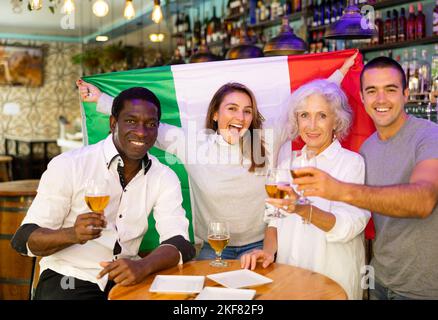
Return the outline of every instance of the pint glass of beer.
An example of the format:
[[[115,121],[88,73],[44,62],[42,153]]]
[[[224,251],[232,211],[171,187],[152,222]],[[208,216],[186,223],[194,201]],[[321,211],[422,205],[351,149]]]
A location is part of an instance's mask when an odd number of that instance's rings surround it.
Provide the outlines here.
[[[227,222],[223,221],[213,221],[209,223],[208,234],[208,242],[215,252],[216,256],[215,260],[210,262],[210,265],[216,267],[223,267],[227,266],[227,262],[222,260],[221,255],[224,248],[228,245],[230,238],[229,226]]]
[[[110,199],[108,182],[104,179],[91,179],[86,182],[85,195],[85,201],[90,210],[96,213],[104,214],[104,210],[108,204]]]

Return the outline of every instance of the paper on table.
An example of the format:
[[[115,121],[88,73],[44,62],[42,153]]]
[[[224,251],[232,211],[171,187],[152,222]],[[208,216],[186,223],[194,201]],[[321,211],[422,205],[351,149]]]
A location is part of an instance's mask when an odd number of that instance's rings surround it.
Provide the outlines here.
[[[251,287],[261,285],[272,282],[273,280],[257,273],[246,269],[238,270],[220,273],[215,274],[207,275],[208,278],[224,286],[229,288],[233,288],[237,289],[238,288]]]
[[[204,284],[205,276],[186,276],[164,275],[157,275],[154,279],[149,290],[151,292],[156,292],[179,293],[199,293],[202,289]]]
[[[237,289],[227,288],[209,287],[205,287],[198,295],[194,300],[252,300],[256,294],[256,290],[246,289]]]

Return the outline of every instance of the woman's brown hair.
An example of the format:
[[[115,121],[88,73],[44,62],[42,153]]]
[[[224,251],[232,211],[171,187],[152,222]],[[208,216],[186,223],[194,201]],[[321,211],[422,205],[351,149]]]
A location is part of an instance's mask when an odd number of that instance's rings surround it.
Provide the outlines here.
[[[247,129],[250,136],[250,140],[241,138],[240,142],[242,153],[243,154],[245,150],[250,150],[251,165],[248,171],[250,172],[254,172],[256,168],[263,168],[265,165],[265,144],[261,133],[262,125],[264,118],[258,110],[255,97],[251,90],[244,85],[239,83],[231,82],[225,84],[217,90],[210,102],[206,118],[206,128],[216,131],[218,130],[218,123],[214,119],[214,114],[219,111],[219,108],[222,102],[227,95],[234,92],[240,92],[249,96],[250,98],[253,111],[253,118],[249,128]],[[260,147],[260,153],[261,159],[257,162],[254,156],[254,151],[253,149],[255,145]]]

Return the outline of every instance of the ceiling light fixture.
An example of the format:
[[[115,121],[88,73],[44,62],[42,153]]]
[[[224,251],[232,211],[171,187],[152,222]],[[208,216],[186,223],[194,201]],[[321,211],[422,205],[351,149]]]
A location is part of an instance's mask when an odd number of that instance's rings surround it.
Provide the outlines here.
[[[265,56],[277,56],[286,55],[301,54],[305,52],[307,48],[307,45],[305,41],[297,36],[295,34],[293,30],[289,25],[289,20],[288,16],[282,16],[282,23],[280,32],[277,36],[269,40],[265,45],[263,51]]]
[[[109,11],[109,7],[106,1],[102,0],[99,0],[95,1],[92,7],[92,10],[95,16],[99,17],[103,17],[107,15]]]
[[[42,0],[30,0],[29,3],[30,9],[33,10],[40,10],[42,7]]]
[[[162,42],[164,39],[164,34],[160,33],[157,34],[153,33],[151,34],[149,34],[149,38],[151,42]]]
[[[160,4],[160,0],[154,0],[154,6],[152,12],[152,21],[153,21],[158,24],[159,23],[160,23],[163,17],[163,16]]]
[[[101,36],[97,36],[96,39],[97,42],[104,42],[108,41],[109,37],[108,36],[104,36],[100,35]]]
[[[348,7],[344,10],[343,14],[339,20],[329,25],[325,32],[325,39],[342,39],[346,40],[353,39],[369,39],[373,37],[376,33],[375,27],[371,26],[367,23],[366,17],[361,15],[361,9],[359,9],[354,0],[350,0]]]
[[[124,12],[124,17],[129,20],[134,18],[135,16],[135,10],[133,5],[132,0],[126,0]]]
[[[74,0],[65,0],[64,3],[63,7],[62,9],[63,13],[68,14],[72,14],[75,10],[75,5],[73,1]]]

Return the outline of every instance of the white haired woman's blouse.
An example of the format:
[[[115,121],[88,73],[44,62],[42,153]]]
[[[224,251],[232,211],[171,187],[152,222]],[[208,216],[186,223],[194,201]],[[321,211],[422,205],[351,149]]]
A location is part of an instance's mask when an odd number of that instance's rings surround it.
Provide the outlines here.
[[[268,226],[277,228],[278,249],[276,262],[284,263],[312,270],[325,275],[331,278],[342,286],[350,299],[362,299],[361,276],[361,269],[365,264],[364,241],[364,230],[370,217],[370,212],[347,204],[342,202],[332,201],[317,197],[309,197],[313,205],[325,211],[332,213],[337,218],[334,227],[328,232],[323,231],[312,224],[306,225],[302,223],[302,218],[294,213],[283,219],[271,219]],[[338,140],[334,140],[331,145],[317,156],[317,167],[339,180],[352,183],[364,184],[365,167],[363,158],[357,153],[344,149]],[[291,145],[290,140],[281,147],[278,162],[280,167],[288,167],[290,161]]]

